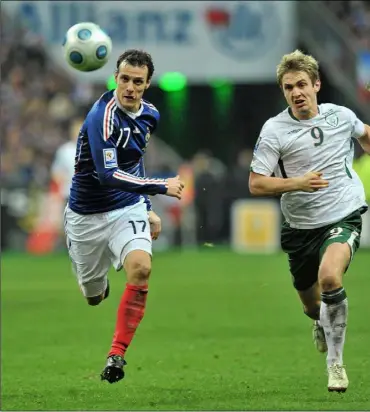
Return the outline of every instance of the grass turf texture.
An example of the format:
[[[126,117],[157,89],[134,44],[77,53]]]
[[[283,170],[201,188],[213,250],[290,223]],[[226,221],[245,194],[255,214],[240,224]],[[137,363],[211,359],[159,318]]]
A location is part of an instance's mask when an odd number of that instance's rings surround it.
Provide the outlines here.
[[[2,254],[2,378],[1,382],[2,410],[367,410],[370,405],[370,377],[369,278],[370,252],[362,251],[358,253],[345,279],[345,285],[349,299],[349,324],[344,357],[351,384],[346,394],[328,393],[326,388],[325,357],[316,351],[311,340],[311,321],[302,314],[301,306],[291,285],[285,256],[281,254],[270,256],[241,256],[222,249],[215,248],[197,252],[168,252],[155,255],[146,315],[127,354],[126,379],[111,386],[99,379],[111,341],[119,299],[124,286],[123,273],[110,272],[111,296],[98,307],[89,307],[82,297],[70,269],[68,257],[61,255],[41,257]]]

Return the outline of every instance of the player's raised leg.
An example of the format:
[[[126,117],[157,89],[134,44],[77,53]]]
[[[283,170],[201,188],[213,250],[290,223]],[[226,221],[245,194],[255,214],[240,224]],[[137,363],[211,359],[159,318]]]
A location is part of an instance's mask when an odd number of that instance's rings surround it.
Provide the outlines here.
[[[351,260],[354,242],[359,233],[355,231],[350,231],[346,229],[339,228],[331,230],[331,235],[323,246],[324,252],[321,262],[318,275],[320,287],[322,291],[321,296],[322,300],[320,314],[320,321],[324,329],[328,348],[327,360],[328,378],[328,391],[345,392],[349,383],[343,363],[343,351],[347,324],[348,308],[348,302],[346,292],[342,283],[343,276]]]
[[[148,281],[151,271],[151,255],[143,250],[133,250],[127,256],[124,263],[124,267],[127,275],[127,283],[118,308],[116,325],[111,348],[108,357],[107,364],[101,376],[102,380],[106,380],[111,383],[116,382],[124,377],[124,373],[123,368],[126,363],[124,357],[127,350],[144,315],[148,290]]]

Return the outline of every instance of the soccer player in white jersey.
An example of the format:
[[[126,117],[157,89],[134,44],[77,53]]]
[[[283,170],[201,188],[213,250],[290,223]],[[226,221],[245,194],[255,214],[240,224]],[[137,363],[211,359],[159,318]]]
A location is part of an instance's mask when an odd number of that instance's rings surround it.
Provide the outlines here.
[[[353,153],[353,138],[357,139],[365,152],[370,153],[370,127],[357,118],[353,111],[345,107],[332,104],[317,104],[317,95],[320,89],[319,64],[313,57],[298,50],[284,56],[277,68],[277,79],[289,107],[265,123],[256,144],[252,161],[249,187],[253,196],[281,195],[281,206],[285,220],[282,227],[281,238],[282,249],[288,254],[293,283],[302,302],[305,314],[314,320],[313,331],[314,341],[318,350],[327,353],[328,391],[342,392],[346,390],[349,382],[343,363],[343,349],[347,324],[348,304],[346,292],[343,286],[343,277],[359,245],[362,221],[361,214],[367,210],[363,186],[352,167]]]
[[[161,221],[152,209],[148,195],[160,194],[181,199],[184,185],[178,176],[166,179],[158,179],[145,176],[143,157],[152,134],[156,128],[159,120],[159,112],[152,104],[142,98],[145,90],[149,87],[154,70],[152,57],[144,51],[132,49],[123,53],[117,60],[115,75],[117,90],[105,92],[95,103],[86,117],[78,136],[74,174],[68,203],[65,214],[65,229],[69,253],[81,290],[89,305],[95,306],[101,303],[109,295],[108,271],[112,264],[117,271],[123,268],[126,272],[127,282],[118,309],[115,329],[105,368],[101,374],[101,379],[113,384],[124,377],[125,354],[144,315],[148,290],[148,282],[151,271],[152,240],[157,238],[161,230]]]

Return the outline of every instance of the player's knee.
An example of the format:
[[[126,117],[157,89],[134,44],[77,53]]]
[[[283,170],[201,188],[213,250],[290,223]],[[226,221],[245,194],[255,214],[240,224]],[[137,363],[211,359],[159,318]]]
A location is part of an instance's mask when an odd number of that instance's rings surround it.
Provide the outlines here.
[[[319,284],[322,291],[329,291],[341,287],[341,276],[335,273],[329,268],[324,267],[320,269],[319,276]]]
[[[138,260],[131,263],[127,274],[129,283],[140,285],[147,283],[150,276],[151,270],[151,266],[150,262],[145,261],[141,260]]]
[[[341,287],[342,278],[343,274],[348,266],[351,256],[349,245],[344,243],[333,243],[327,248],[320,265],[318,276],[319,284],[322,290],[325,291],[332,290]]]
[[[91,297],[86,297],[88,305],[92,306],[96,306],[100,304],[102,301],[104,297],[101,295],[97,296]]]
[[[322,291],[326,291],[334,289],[340,286],[340,278],[341,280],[340,274],[337,269],[338,268],[337,264],[330,259],[324,259],[321,264],[319,270],[318,277],[319,285]]]
[[[325,291],[330,291],[341,287],[342,286],[341,283],[342,283],[337,277],[331,276],[333,277],[329,277],[323,278],[320,282],[320,284],[322,291],[327,292]]]

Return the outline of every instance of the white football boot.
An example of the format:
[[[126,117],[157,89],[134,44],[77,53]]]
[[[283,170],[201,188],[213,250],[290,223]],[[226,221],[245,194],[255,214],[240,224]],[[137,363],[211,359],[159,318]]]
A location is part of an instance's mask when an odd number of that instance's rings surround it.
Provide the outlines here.
[[[349,382],[345,369],[343,365],[335,364],[334,364],[328,367],[328,391],[331,392],[344,392],[348,389]]]
[[[317,350],[322,353],[326,353],[327,351],[327,345],[324,330],[322,326],[320,325],[318,321],[314,321],[313,328],[313,340]]]

